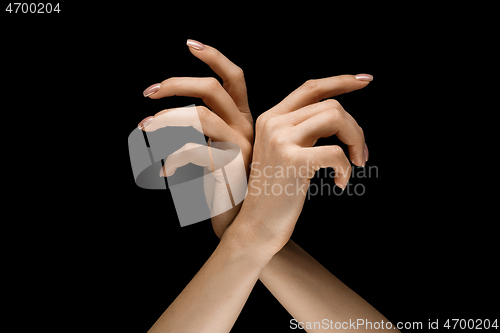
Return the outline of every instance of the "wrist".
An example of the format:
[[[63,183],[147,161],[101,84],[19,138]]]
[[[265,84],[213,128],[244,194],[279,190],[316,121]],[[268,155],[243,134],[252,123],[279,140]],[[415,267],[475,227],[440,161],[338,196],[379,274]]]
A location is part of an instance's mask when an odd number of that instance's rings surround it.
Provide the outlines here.
[[[249,260],[264,268],[271,259],[275,253],[258,236],[255,230],[246,218],[240,214],[235,219],[231,225],[226,229],[221,238],[221,242],[220,243],[237,256],[238,256]]]

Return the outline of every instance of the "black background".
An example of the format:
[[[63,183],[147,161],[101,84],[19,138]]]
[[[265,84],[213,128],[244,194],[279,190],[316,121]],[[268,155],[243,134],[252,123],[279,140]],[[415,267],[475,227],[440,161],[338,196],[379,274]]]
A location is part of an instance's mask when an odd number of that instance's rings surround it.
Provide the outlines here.
[[[351,185],[363,184],[364,196],[326,195],[308,199],[291,238],[391,321],[423,321],[452,318],[498,318],[497,232],[493,228],[494,219],[486,211],[491,202],[473,201],[481,181],[472,180],[463,157],[454,150],[459,144],[466,152],[469,146],[442,128],[455,128],[453,98],[464,98],[449,77],[456,69],[447,52],[468,40],[467,25],[459,20],[442,21],[435,9],[365,7],[347,10],[336,5],[308,6],[276,10],[263,6],[239,4],[228,13],[225,7],[126,5],[101,7],[61,4],[61,13],[41,16],[2,13],[3,96],[11,102],[4,109],[9,116],[8,137],[34,137],[33,144],[19,139],[17,147],[5,146],[5,152],[31,161],[21,170],[32,192],[12,191],[11,199],[29,204],[21,210],[13,247],[22,259],[9,258],[15,281],[19,275],[33,302],[50,298],[63,307],[59,315],[43,318],[56,323],[67,318],[77,326],[92,322],[96,328],[130,332],[146,331],[170,304],[209,257],[218,242],[208,220],[180,229],[169,191],[146,191],[135,186],[128,155],[127,138],[139,121],[163,109],[203,102],[183,96],[154,101],[141,96],[147,86],[173,76],[214,76],[209,67],[191,55],[185,43],[189,37],[215,47],[244,70],[254,120],[306,80],[344,74],[371,73],[375,78],[366,88],[336,98],[364,129],[370,156],[367,166],[377,166],[378,177],[351,179]],[[234,331],[288,331],[290,316],[259,281],[234,327]],[[334,138],[320,140],[321,144],[340,143]]]

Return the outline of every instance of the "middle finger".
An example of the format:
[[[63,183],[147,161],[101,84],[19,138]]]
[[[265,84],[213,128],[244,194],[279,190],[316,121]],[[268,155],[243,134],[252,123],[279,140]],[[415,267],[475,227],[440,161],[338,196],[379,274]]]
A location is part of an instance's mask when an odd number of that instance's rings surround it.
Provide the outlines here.
[[[220,84],[218,80],[212,77],[203,78],[185,77],[174,77],[163,81],[160,86],[157,92],[148,97],[155,99],[176,95],[202,98],[204,102],[210,109],[216,113],[231,127],[239,127],[245,119],[228,93]]]

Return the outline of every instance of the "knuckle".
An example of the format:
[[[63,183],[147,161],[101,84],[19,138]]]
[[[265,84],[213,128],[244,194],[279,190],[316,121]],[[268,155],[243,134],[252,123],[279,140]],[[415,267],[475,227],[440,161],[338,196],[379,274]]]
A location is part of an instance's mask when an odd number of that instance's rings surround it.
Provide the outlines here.
[[[279,120],[276,118],[269,118],[264,125],[264,129],[268,131],[272,131],[273,129],[277,128],[279,124]]]
[[[246,122],[242,124],[241,132],[245,138],[249,141],[253,141],[254,137],[254,130],[253,125],[248,122]]]
[[[266,113],[262,113],[264,114],[259,115],[256,120],[256,125],[257,123],[261,124],[267,120],[265,118],[267,117]]]
[[[205,119],[209,117],[212,113],[213,112],[206,107],[204,106],[196,106],[196,108],[198,115],[201,120],[201,118]]]
[[[219,58],[220,60],[222,54],[221,53],[219,50],[213,47],[209,48],[206,48],[204,52],[206,53],[204,54],[208,54],[208,56],[211,60],[215,61],[219,61]]]
[[[220,83],[216,78],[212,77],[204,78],[207,91],[209,92],[213,90],[222,88],[221,84]]]
[[[252,144],[249,142],[245,140],[242,140],[238,142],[238,146],[239,146],[241,150],[244,155],[247,155],[251,154],[252,150]]]
[[[305,82],[300,88],[302,90],[308,95],[315,101],[318,101],[323,98],[321,98],[321,94],[320,92],[318,79],[310,79]]]
[[[161,111],[160,111],[153,115],[155,116],[152,117],[156,117],[155,118],[166,113],[170,111],[170,109],[165,109]]]
[[[198,144],[189,142],[190,143],[186,143],[181,149],[181,151],[188,151],[197,147],[198,147]]]
[[[257,117],[255,124],[257,131],[263,131],[264,129],[265,124],[268,122],[269,118],[269,116],[265,113],[264,113]]]
[[[179,84],[182,79],[183,78],[177,77],[170,77],[161,82],[162,87],[163,86],[166,86],[174,88],[179,85]]]
[[[340,156],[344,155],[343,149],[339,146],[338,145],[334,145],[330,147],[331,153],[333,155]]]
[[[283,136],[279,135],[273,135],[270,139],[269,141],[271,146],[283,153],[283,152],[287,152],[283,149],[285,147],[288,141]]]
[[[336,109],[341,107],[340,103],[337,100],[333,99],[328,99],[320,103],[324,103],[327,107],[328,108],[332,108]]]
[[[285,165],[291,165],[295,166],[303,164],[303,159],[304,161],[302,154],[291,146],[289,145],[281,147],[281,157]]]
[[[167,82],[173,82],[178,79],[180,78],[177,77],[170,77],[166,79],[161,82],[161,84],[163,84]]]
[[[165,166],[169,166],[173,164],[172,161],[173,160],[172,155],[176,154],[175,153],[175,152],[165,158],[164,163]]]
[[[344,118],[342,112],[337,108],[331,108],[326,111],[325,112],[326,117],[328,122],[334,124],[341,124]]]
[[[244,71],[238,66],[234,65],[234,66],[228,73],[228,75],[229,79],[236,80],[240,80],[244,79]]]
[[[302,89],[308,91],[312,91],[316,89],[318,85],[318,84],[317,80],[313,79],[310,79],[308,80],[301,85]]]

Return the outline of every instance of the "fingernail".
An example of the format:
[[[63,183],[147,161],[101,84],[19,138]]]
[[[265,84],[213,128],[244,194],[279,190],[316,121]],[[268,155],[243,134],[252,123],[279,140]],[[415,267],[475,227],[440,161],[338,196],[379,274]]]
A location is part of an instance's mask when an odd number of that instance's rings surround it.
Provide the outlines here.
[[[195,40],[189,39],[188,38],[186,45],[196,50],[198,50],[200,51],[205,49],[205,45],[202,43]]]
[[[152,116],[148,117],[147,117],[140,122],[138,126],[138,128],[142,130],[152,122],[154,117]]]
[[[366,143],[365,142],[364,153],[364,159],[366,163],[368,161],[369,153]]]
[[[160,88],[161,84],[159,83],[152,85],[145,90],[144,91],[143,93],[144,97],[147,97],[157,92]]]
[[[355,75],[355,78],[361,81],[371,81],[373,80],[373,76],[369,74],[359,74]]]
[[[162,168],[160,170],[159,176],[162,177],[164,177],[164,170],[163,172],[164,166],[162,166]]]
[[[341,189],[341,193],[343,193],[347,185],[348,184],[342,185],[344,184],[337,184],[335,185]]]

